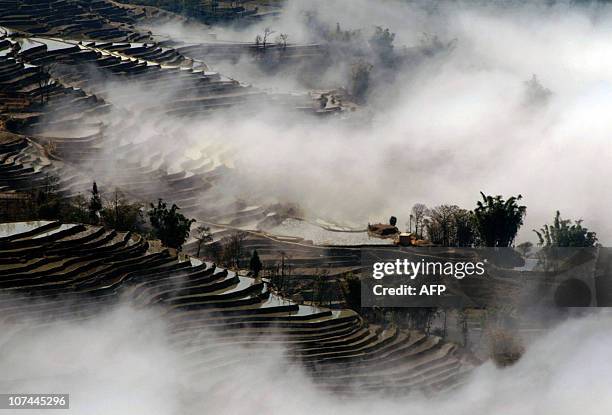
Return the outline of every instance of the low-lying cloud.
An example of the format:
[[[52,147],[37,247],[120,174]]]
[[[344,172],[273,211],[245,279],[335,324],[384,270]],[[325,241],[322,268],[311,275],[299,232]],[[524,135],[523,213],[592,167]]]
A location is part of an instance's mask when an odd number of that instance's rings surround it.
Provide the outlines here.
[[[609,41],[611,8],[601,3],[545,2],[381,2],[361,1],[337,1],[289,2],[278,19],[266,21],[243,30],[212,27],[219,40],[250,41],[266,27],[289,34],[290,41],[310,43],[322,40],[303,16],[314,13],[321,24],[333,28],[338,21],[345,29],[362,29],[366,40],[376,24],[396,32],[395,51],[418,46],[425,33],[444,42],[454,42],[451,51],[404,66],[388,84],[378,84],[367,106],[347,120],[313,120],[286,115],[286,123],[270,122],[265,110],[234,123],[221,118],[194,123],[190,134],[203,140],[212,139],[233,145],[235,156],[249,188],[254,186],[263,194],[295,200],[306,206],[311,213],[353,223],[380,220],[394,213],[403,224],[413,203],[423,202],[429,205],[449,203],[472,209],[481,190],[488,194],[523,195],[529,212],[519,239],[534,239],[530,230],[550,221],[558,208],[565,217],[584,218],[587,226],[597,231],[604,244],[612,238],[612,226],[604,213],[612,207],[612,197],[608,187],[611,121],[607,114],[612,106],[612,45]],[[531,103],[528,83],[534,75],[541,87],[552,92],[546,99]],[[237,63],[234,70],[248,78],[249,66]],[[181,27],[173,27],[172,35],[180,40]],[[274,86],[274,74],[261,85]],[[231,65],[223,62],[222,69],[231,70]]]
[[[188,156],[209,154],[215,163],[235,167],[235,174],[220,188],[227,199],[242,198],[255,203],[298,202],[307,215],[359,226],[395,215],[405,224],[412,204],[419,202],[432,206],[447,203],[473,209],[480,193],[510,195],[522,194],[528,208],[526,222],[517,240],[536,239],[530,230],[550,221],[558,209],[565,218],[585,219],[586,226],[596,231],[604,244],[612,239],[612,224],[604,213],[612,208],[612,195],[608,186],[610,143],[612,96],[612,45],[609,41],[612,8],[606,4],[563,2],[430,2],[318,1],[307,2],[289,1],[280,16],[247,28],[168,25],[152,27],[153,31],[191,42],[207,40],[212,30],[219,40],[250,41],[266,27],[289,35],[289,42],[322,42],[321,27],[363,31],[357,42],[366,42],[377,24],[395,33],[395,52],[407,56],[396,69],[375,80],[366,106],[338,117],[317,117],[290,110],[292,105],[277,107],[261,101],[237,111],[215,111],[207,116],[189,120],[139,111],[142,107],[161,106],[175,95],[170,91],[160,92],[134,86],[133,93],[125,94],[126,84],[110,82],[104,94],[110,101],[134,111],[129,116],[118,110],[115,121],[131,118],[133,130],[118,130],[127,141],[141,142],[144,161],[150,152],[164,152],[166,165],[174,172]],[[266,72],[241,59],[236,63],[222,61],[208,66],[270,91],[307,91],[300,74]],[[321,69],[321,84],[338,87],[350,87],[350,62],[342,58]],[[448,45],[441,53],[426,53],[428,45]],[[549,91],[538,99],[538,91]]]
[[[612,335],[606,328],[612,324],[610,313],[601,313],[567,321],[543,335],[529,346],[521,360],[512,367],[498,370],[490,361],[475,370],[464,386],[452,392],[426,397],[417,393],[402,397],[363,393],[352,396],[339,396],[317,387],[306,373],[287,359],[282,347],[261,349],[231,344],[214,347],[222,333],[202,327],[189,334],[200,339],[197,349],[188,343],[179,344],[170,336],[172,324],[156,310],[142,310],[125,303],[92,319],[78,322],[60,321],[45,325],[35,324],[36,320],[0,324],[0,390],[7,393],[70,393],[71,413],[82,415],[97,414],[139,414],[162,415],[209,413],[234,415],[258,413],[272,414],[309,413],[360,415],[375,412],[382,414],[408,413],[433,415],[446,413],[478,415],[497,413],[512,415],[540,414],[574,415],[578,413],[593,415],[608,414],[612,408],[612,399],[608,393],[612,385],[612,361],[608,358]]]

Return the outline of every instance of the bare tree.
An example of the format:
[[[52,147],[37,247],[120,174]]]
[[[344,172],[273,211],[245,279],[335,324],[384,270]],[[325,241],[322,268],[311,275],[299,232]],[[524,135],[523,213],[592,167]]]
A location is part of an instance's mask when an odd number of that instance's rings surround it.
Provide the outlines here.
[[[423,238],[424,220],[428,215],[429,213],[427,206],[421,203],[417,203],[412,207],[411,214],[411,221],[414,221],[414,227],[416,237],[421,239]]]
[[[140,228],[144,221],[143,214],[143,205],[137,202],[131,203],[126,199],[122,192],[117,189],[115,189],[112,199],[105,202],[101,214],[102,220],[105,226],[113,228],[117,230],[126,231],[135,231]]]
[[[434,243],[444,246],[451,246],[455,239],[456,230],[455,221],[455,215],[461,209],[455,205],[440,205],[440,206],[433,208],[430,213],[430,221],[428,225],[428,235],[430,240]]]
[[[230,267],[239,268],[243,255],[243,242],[247,235],[245,232],[236,232],[231,235],[224,238],[222,243],[223,249],[223,261],[226,265]]]
[[[290,273],[290,268],[291,267],[286,264],[287,255],[285,251],[280,251],[281,259],[280,268],[280,272],[278,284],[278,289],[282,291],[285,287],[287,282],[286,279],[287,274]]]
[[[269,28],[265,28],[263,38],[263,47],[265,50],[267,43],[268,37],[276,32],[274,31]]]
[[[221,243],[217,242],[218,243],[213,243],[206,246],[206,255],[213,260],[213,262],[217,264],[221,264],[223,261],[223,247]]]
[[[40,102],[42,106],[45,102],[49,100],[50,93],[50,89],[49,87],[53,82],[52,78],[50,74],[50,70],[52,69],[52,64],[42,65],[38,67],[39,76],[38,81],[39,90],[40,96]]]
[[[201,249],[202,244],[206,244],[213,241],[213,239],[212,235],[210,231],[210,227],[202,225],[201,225],[196,228],[196,234],[195,238],[197,239],[198,243],[197,254],[195,255],[199,258]]]

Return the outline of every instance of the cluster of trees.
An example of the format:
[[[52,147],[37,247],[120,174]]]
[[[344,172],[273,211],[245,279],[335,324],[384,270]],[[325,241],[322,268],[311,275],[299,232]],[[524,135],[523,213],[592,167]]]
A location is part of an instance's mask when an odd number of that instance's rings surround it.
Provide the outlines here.
[[[391,33],[389,29],[376,26],[375,31],[370,38],[368,42],[372,50],[375,51],[376,55],[380,62],[391,67],[395,62],[394,43],[395,33]]]
[[[247,235],[245,232],[234,232],[218,241],[206,245],[206,249],[202,251],[205,255],[221,266],[234,269],[247,268],[254,278],[262,277],[267,278],[268,282],[273,289],[285,297],[296,293],[292,278],[293,268],[287,263],[288,255],[283,251],[277,252],[281,260],[273,262],[269,261],[265,264],[261,259],[257,250],[249,251],[245,246],[244,241]],[[315,270],[312,285],[315,302],[320,303],[330,300],[328,270]]]
[[[427,239],[436,245],[464,247],[471,246],[496,247],[504,247],[513,246],[517,234],[524,222],[527,208],[520,203],[522,195],[513,196],[506,199],[500,195],[494,196],[486,195],[481,192],[481,199],[477,203],[475,209],[467,210],[454,205],[441,205],[430,209],[422,203],[415,204],[411,211],[410,220],[407,224],[409,232],[413,232],[419,239]],[[597,241],[596,233],[589,230],[582,225],[582,220],[573,221],[562,219],[558,211],[552,224],[543,226],[541,230],[536,231],[541,246],[578,247],[594,246]]]
[[[355,61],[351,67],[351,80],[349,90],[351,94],[357,102],[365,102],[372,85],[372,73],[375,68],[380,69],[378,74],[385,73],[388,69],[395,66],[397,59],[394,47],[395,34],[387,28],[376,26],[374,32],[366,42],[369,46],[369,49],[365,55],[367,58],[360,57]],[[337,33],[340,29],[338,24]]]
[[[225,236],[218,241],[206,245],[206,249],[202,252],[216,263],[228,268],[240,268],[245,266],[248,258],[248,253],[244,246],[244,241],[248,233],[237,231]],[[212,237],[207,227],[197,229],[198,236],[195,237],[199,240],[198,255],[201,251],[200,247],[203,241],[212,242]]]
[[[307,23],[314,33],[319,33],[331,52],[329,57],[336,63],[348,67],[346,86],[354,101],[364,103],[377,82],[383,80],[388,80],[388,70],[397,67],[398,55],[394,47],[395,34],[388,29],[378,26],[374,27],[374,31],[368,35],[365,31],[342,28],[339,22],[334,28],[320,21],[316,15],[307,15]]]
[[[475,244],[476,238],[474,230],[474,217],[473,212],[468,211],[455,205],[441,205],[430,210],[427,218],[424,218],[421,230],[421,237],[424,229],[431,241],[437,245],[448,246],[471,246]]]
[[[64,197],[58,191],[58,179],[48,175],[41,186],[30,191],[30,198],[32,202],[28,216],[35,219],[50,219],[68,222],[92,224],[96,225],[101,224],[122,231],[142,231],[144,223],[143,214],[143,205],[129,202],[119,190],[115,190],[111,199],[103,200],[96,183],[94,182],[88,198],[81,194],[71,198]]]
[[[351,69],[347,74],[347,89],[355,102],[365,103],[374,90],[380,85],[386,85],[394,79],[404,63],[413,63],[417,60],[425,59],[443,51],[453,50],[456,41],[444,42],[436,36],[423,35],[417,48],[400,48],[395,45],[396,35],[388,28],[380,26],[374,26],[373,31],[345,29],[338,22],[334,28],[319,20],[316,14],[308,14],[307,19],[307,24],[314,33],[319,33],[331,52],[330,59]]]
[[[47,219],[58,220],[68,223],[81,223],[104,226],[115,230],[139,232],[158,239],[166,246],[180,250],[189,236],[191,227],[195,220],[187,218],[179,212],[179,207],[173,203],[170,207],[163,200],[159,199],[157,205],[151,204],[147,210],[142,203],[129,201],[122,192],[117,189],[107,198],[103,198],[95,181],[88,197],[80,194],[72,198],[63,197],[58,191],[56,178],[48,176],[42,186],[31,192],[30,197],[32,201],[31,210],[28,216],[34,219]]]
[[[421,239],[427,238],[435,245],[464,247],[471,246],[484,246],[491,247],[510,246],[523,222],[526,211],[526,207],[517,203],[522,199],[521,195],[505,199],[501,196],[488,196],[481,192],[482,200],[478,201],[475,209],[470,211],[455,205],[442,205],[431,208],[419,202],[412,207],[407,229]]]
[[[254,41],[257,48],[262,48],[264,51],[269,44],[270,46],[270,37],[276,32],[267,26],[264,30],[263,34],[257,34]],[[289,35],[285,33],[280,33],[275,39],[275,43],[279,46],[286,48],[288,43]]]
[[[562,219],[558,210],[551,225],[545,224],[539,231],[534,230],[538,237],[540,245],[546,247],[589,247],[594,246],[597,242],[597,237],[595,232],[589,231],[586,227],[582,226],[582,220],[577,220],[573,222],[567,219]]]

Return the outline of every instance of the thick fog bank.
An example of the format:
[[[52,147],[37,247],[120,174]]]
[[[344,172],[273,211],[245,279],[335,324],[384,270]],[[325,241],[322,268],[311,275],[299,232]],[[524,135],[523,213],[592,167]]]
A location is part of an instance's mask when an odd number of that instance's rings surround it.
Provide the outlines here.
[[[371,88],[367,105],[347,121],[324,121],[285,114],[281,123],[263,107],[234,123],[222,118],[195,122],[189,134],[196,140],[222,142],[234,148],[232,156],[244,174],[243,186],[268,196],[298,201],[314,215],[355,223],[382,220],[394,213],[402,223],[407,221],[410,207],[418,201],[431,205],[446,203],[473,208],[481,190],[489,194],[522,195],[528,208],[526,222],[517,240],[535,238],[530,230],[550,221],[558,208],[565,217],[585,219],[585,225],[596,231],[604,245],[612,240],[612,224],[605,213],[612,208],[612,192],[609,184],[612,122],[609,114],[612,109],[612,7],[600,3],[548,2],[414,2],[350,0],[324,1],[290,1],[278,17],[241,30],[231,27],[202,28],[202,40],[212,30],[220,40],[250,41],[266,27],[289,35],[289,42],[321,42],[321,27],[333,30],[338,21],[343,30],[360,30],[365,43],[378,24],[396,34],[393,51],[401,55],[438,37],[434,45],[453,45],[444,52],[415,60],[406,60]],[[236,74],[252,78],[275,90],[299,87],[300,80],[280,76],[275,89],[275,75],[266,76],[243,61],[233,65]],[[163,25],[156,29],[179,39],[183,35],[191,41],[198,37],[197,29]],[[323,78],[345,87],[349,82],[345,66],[326,68]],[[223,63],[222,69],[231,70],[231,64]],[[333,73],[344,74],[333,80]]]
[[[395,397],[362,393],[352,397],[334,395],[315,387],[308,375],[284,360],[282,349],[267,351],[265,355],[239,346],[224,345],[212,359],[208,352],[186,353],[188,345],[180,346],[169,340],[170,327],[156,311],[137,310],[129,306],[121,306],[92,320],[84,322],[63,322],[43,326],[30,323],[23,326],[5,322],[0,325],[0,388],[4,392],[41,392],[70,393],[71,413],[80,415],[97,414],[121,414],[178,415],[208,413],[235,415],[256,413],[275,414],[307,414],[311,413],[356,415],[372,413],[387,414],[405,413],[435,415],[449,414],[486,415],[492,414],[525,415],[533,414],[584,415],[609,414],[612,409],[612,398],[608,392],[612,387],[612,361],[609,357],[612,334],[607,328],[612,324],[611,314],[599,314],[565,322],[529,345],[523,358],[514,366],[501,370],[489,362],[477,369],[465,385],[453,393],[427,397],[417,394]],[[217,369],[211,362],[194,369],[203,361],[231,362],[238,354],[248,357],[247,363]],[[204,345],[214,343],[216,334],[212,331],[199,333]]]

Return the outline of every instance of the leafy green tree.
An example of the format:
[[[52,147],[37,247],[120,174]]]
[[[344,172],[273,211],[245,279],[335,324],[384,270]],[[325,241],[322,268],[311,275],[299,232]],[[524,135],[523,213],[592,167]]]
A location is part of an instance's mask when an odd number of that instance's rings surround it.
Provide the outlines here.
[[[258,277],[259,273],[262,269],[263,265],[256,250],[254,250],[250,260],[250,264],[249,267],[251,271],[254,275],[256,277]]]
[[[464,247],[469,247],[477,244],[477,237],[475,227],[474,213],[464,209],[460,209],[454,214],[455,228],[455,246]]]
[[[590,231],[585,227],[582,226],[582,220],[577,220],[573,222],[568,219],[562,219],[558,210],[551,225],[545,224],[539,231],[534,230],[539,239],[539,245],[546,247],[591,247],[595,245],[598,239],[595,232]]]
[[[519,229],[523,224],[523,220],[526,214],[526,207],[517,203],[522,199],[521,195],[510,197],[505,201],[501,195],[493,196],[488,196],[481,192],[482,200],[477,202],[477,206],[474,212],[474,219],[480,240],[483,245],[489,247],[505,247],[510,246],[513,242]]]
[[[175,203],[168,209],[167,204],[159,198],[157,206],[150,204],[151,209],[148,213],[149,219],[153,228],[155,236],[166,246],[180,250],[182,246],[189,236],[190,229],[195,220],[186,218],[185,216],[178,212],[179,208]]]

